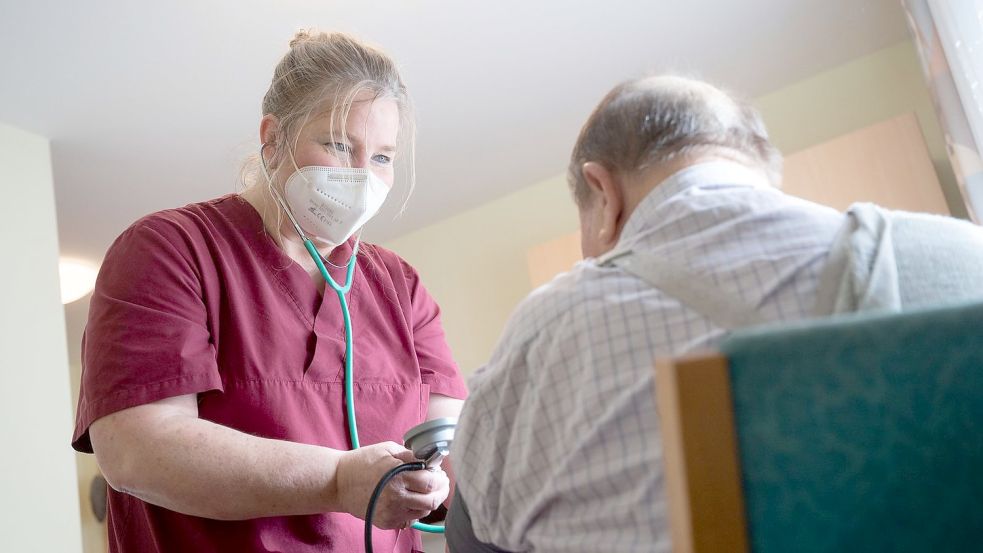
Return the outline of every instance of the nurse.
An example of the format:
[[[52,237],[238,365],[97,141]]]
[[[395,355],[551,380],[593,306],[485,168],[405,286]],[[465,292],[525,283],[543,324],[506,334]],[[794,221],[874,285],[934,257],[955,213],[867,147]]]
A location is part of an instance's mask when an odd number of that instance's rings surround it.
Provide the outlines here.
[[[467,391],[446,343],[438,309],[414,269],[393,252],[359,241],[360,227],[376,213],[394,183],[394,162],[401,154],[412,167],[413,120],[407,92],[391,58],[347,35],[301,32],[277,67],[262,106],[260,155],[244,174],[256,176],[242,193],[152,214],[131,225],[107,252],[92,300],[83,345],[83,374],[73,448],[95,454],[110,485],[108,525],[111,551],[356,551],[362,548],[363,515],[375,484],[389,469],[412,459],[412,454],[397,443],[408,428],[433,417],[456,416]],[[440,470],[403,473],[386,488],[374,513],[376,549],[405,552],[421,549],[419,533],[406,527],[433,511],[449,495],[449,476]],[[346,395],[346,356],[352,360],[350,393]],[[353,405],[357,428],[346,411]]]

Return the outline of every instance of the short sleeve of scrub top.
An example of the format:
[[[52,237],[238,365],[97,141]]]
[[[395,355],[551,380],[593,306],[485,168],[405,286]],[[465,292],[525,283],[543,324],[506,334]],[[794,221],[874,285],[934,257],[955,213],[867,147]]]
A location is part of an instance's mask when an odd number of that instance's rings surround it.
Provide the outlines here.
[[[182,241],[180,230],[162,220],[149,218],[135,224],[116,240],[105,259],[90,304],[90,310],[83,341],[83,363],[85,367],[78,411],[77,427],[84,431],[74,438],[83,451],[91,452],[87,429],[93,421],[120,410],[174,396],[223,390],[223,386],[217,364],[215,346],[209,333],[208,315],[201,278]]]
[[[87,428],[97,419],[124,409],[188,393],[198,395],[199,417],[258,436],[349,450],[343,394],[344,328],[337,296],[328,288],[323,297],[305,270],[286,256],[267,235],[258,213],[238,196],[232,195],[154,214],[135,223],[118,238],[107,254],[90,303],[89,319],[83,340],[83,372],[73,445],[79,451],[92,452]],[[403,432],[425,419],[430,393],[465,399],[467,390],[444,337],[438,306],[424,288],[416,271],[396,254],[378,246],[363,244],[348,301],[354,330],[354,397],[360,442],[364,445],[390,440],[400,443]],[[220,522],[179,514],[109,490],[110,551],[232,550],[241,551],[360,551],[362,520],[340,513]],[[386,550],[408,552],[420,549],[417,531],[376,531],[376,545]],[[353,242],[339,246],[338,258],[348,258]],[[332,277],[343,282],[343,269],[332,269]]]

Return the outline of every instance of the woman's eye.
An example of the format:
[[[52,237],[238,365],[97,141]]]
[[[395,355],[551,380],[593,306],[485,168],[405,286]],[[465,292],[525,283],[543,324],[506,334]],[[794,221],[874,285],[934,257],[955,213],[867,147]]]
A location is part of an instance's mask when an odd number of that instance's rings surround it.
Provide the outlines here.
[[[373,161],[379,164],[386,165],[390,164],[392,162],[392,158],[383,154],[379,154],[373,157]]]
[[[326,144],[326,147],[331,148],[340,153],[348,154],[351,148],[346,144],[338,142],[333,142],[335,143],[330,143]]]

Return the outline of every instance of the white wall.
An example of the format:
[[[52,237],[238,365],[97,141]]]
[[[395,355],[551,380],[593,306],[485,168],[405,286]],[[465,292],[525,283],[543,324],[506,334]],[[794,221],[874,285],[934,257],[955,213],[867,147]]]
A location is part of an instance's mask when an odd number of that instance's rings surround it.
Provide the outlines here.
[[[385,244],[408,260],[421,274],[425,285],[443,309],[443,321],[453,353],[467,375],[487,360],[509,315],[519,301],[532,290],[527,273],[526,251],[532,246],[577,230],[577,215],[561,171],[566,168],[557,167],[558,175],[456,216],[438,222]],[[914,111],[917,115],[952,214],[959,216],[967,214],[945,152],[944,137],[935,116],[913,43],[906,41],[814,76],[753,100],[763,115],[774,143],[785,153],[791,153],[894,116]]]
[[[81,551],[79,504],[75,461],[70,444],[72,420],[64,315],[59,292],[57,227],[48,140],[0,123],[0,244],[4,265],[0,275],[0,439],[3,451],[0,457],[0,542],[4,551],[73,553]]]

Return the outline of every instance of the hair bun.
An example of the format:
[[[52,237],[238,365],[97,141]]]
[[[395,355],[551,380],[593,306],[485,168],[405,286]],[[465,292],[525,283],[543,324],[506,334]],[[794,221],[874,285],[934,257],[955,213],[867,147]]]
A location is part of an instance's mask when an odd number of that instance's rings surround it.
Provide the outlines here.
[[[313,38],[313,32],[308,29],[302,29],[297,31],[292,39],[289,44],[290,48],[293,48],[303,43],[311,41]]]

